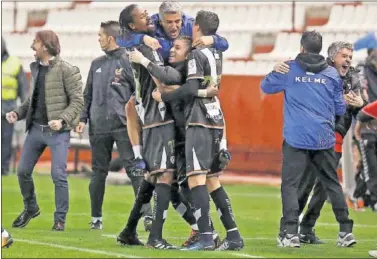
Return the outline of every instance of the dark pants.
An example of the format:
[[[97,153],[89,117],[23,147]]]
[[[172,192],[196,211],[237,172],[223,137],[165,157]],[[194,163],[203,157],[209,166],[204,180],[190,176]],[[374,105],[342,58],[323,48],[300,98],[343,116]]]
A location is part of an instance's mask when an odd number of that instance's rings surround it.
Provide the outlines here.
[[[359,144],[360,151],[362,159],[363,167],[362,173],[366,183],[367,187],[370,192],[370,197],[372,206],[377,203],[377,136],[370,134],[363,134],[361,142]]]
[[[315,169],[315,171],[320,182],[328,194],[330,198],[336,219],[340,225],[340,232],[352,232],[353,221],[348,218],[348,209],[342,189],[338,179],[336,170],[337,166],[337,160],[333,149],[321,150],[306,150],[295,148],[284,142],[283,147],[283,155],[282,178],[281,191],[283,207],[283,218],[281,221],[281,225],[285,225],[286,234],[298,234],[298,228],[300,209],[300,205],[298,197],[298,190],[301,179],[307,175],[303,175],[311,164]]]
[[[52,155],[51,166],[51,173],[54,185],[55,185],[55,205],[56,209],[54,215],[54,219],[55,221],[65,222],[69,206],[69,194],[66,169],[67,165],[67,159],[70,142],[70,134],[68,131],[62,132],[53,132],[47,129],[47,127],[42,131],[41,127],[33,125],[30,129],[27,135],[23,146],[18,168],[18,177],[20,189],[23,196],[25,209],[34,211],[37,207],[37,203],[32,175],[33,170],[39,158],[47,146],[49,147]]]
[[[12,154],[12,141],[14,129],[14,124],[10,124],[6,119],[2,117],[1,132],[1,152],[2,156],[1,161],[1,174],[7,174],[9,171],[9,167]]]
[[[130,174],[134,156],[131,144],[126,130],[101,134],[93,134],[89,135],[90,144],[92,149],[92,169],[93,171],[89,187],[89,189],[91,200],[91,211],[92,217],[102,217],[102,208],[104,197],[106,180],[108,173],[114,142],[116,143],[119,154],[125,169],[132,182],[135,195],[139,186],[143,179],[142,177],[136,177]],[[150,205],[149,206],[149,210],[151,210]]]
[[[308,207],[304,215],[300,225],[300,233],[306,233],[311,232],[314,227],[316,222],[320,215],[320,213],[327,199],[327,195],[326,191],[317,176],[319,172],[316,172],[317,168],[311,163],[301,179],[299,186],[298,192],[299,204],[299,216],[303,211],[309,198],[311,192],[313,189],[313,195],[309,202]],[[342,155],[342,153],[335,152],[336,165],[338,165]]]

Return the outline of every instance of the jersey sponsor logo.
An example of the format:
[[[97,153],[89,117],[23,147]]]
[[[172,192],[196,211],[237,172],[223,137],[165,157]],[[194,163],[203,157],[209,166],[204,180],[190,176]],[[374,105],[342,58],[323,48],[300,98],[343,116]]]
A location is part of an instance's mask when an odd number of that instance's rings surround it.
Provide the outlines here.
[[[310,77],[302,76],[303,77],[297,76],[295,78],[295,82],[300,83],[313,83],[326,85],[326,79]]]
[[[223,118],[220,106],[218,102],[212,102],[214,103],[209,103],[205,104],[206,109],[207,111],[207,115],[205,116],[209,119],[212,119],[216,121],[221,120]]]
[[[188,75],[196,74],[197,72],[196,62],[195,59],[191,59],[188,63]]]

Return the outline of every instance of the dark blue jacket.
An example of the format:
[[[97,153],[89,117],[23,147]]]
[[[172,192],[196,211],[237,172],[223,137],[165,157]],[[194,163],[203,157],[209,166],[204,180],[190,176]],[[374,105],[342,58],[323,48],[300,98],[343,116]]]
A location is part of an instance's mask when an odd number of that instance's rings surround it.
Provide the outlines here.
[[[162,48],[158,50],[166,63],[169,56],[169,50],[171,49],[174,40],[170,39],[166,34],[163,28],[159,22],[159,14],[155,14],[151,16],[152,21],[154,24],[156,29],[155,36],[159,41]],[[125,38],[120,36],[117,40],[117,44],[121,47],[130,48],[142,44],[145,33],[132,33],[132,36]],[[194,23],[194,18],[183,13],[182,18],[182,26],[180,34],[192,37],[192,27]],[[223,52],[227,50],[229,46],[226,39],[218,35],[214,35],[214,48]]]
[[[311,150],[329,149],[334,147],[335,143],[335,115],[339,116],[345,114],[345,103],[343,93],[342,81],[338,73],[335,68],[328,66],[324,57],[316,54],[299,54],[294,61],[289,61],[290,71],[286,74],[282,74],[275,72],[269,73],[262,82],[261,86],[264,93],[269,94],[284,92],[284,139],[290,145],[296,148]]]

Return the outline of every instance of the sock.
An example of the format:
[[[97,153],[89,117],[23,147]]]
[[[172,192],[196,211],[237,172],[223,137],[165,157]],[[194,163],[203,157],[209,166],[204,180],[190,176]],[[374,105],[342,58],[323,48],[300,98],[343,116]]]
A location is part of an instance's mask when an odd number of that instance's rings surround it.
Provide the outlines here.
[[[123,232],[127,232],[129,234],[135,234],[138,222],[142,215],[141,210],[142,206],[145,204],[149,203],[152,197],[154,188],[155,188],[154,185],[143,179],[138,190],[134,204],[129,216],[126,226]]]
[[[227,194],[222,186],[221,187],[217,189],[211,193],[211,196],[216,206],[217,210],[217,211],[224,226],[227,232],[227,239],[232,240],[241,238],[234,217],[232,209],[230,200]]]
[[[98,221],[101,221],[102,223],[102,217],[92,217],[92,222],[94,223]]]
[[[142,159],[141,151],[142,149],[141,145],[134,145],[136,146],[132,146],[132,147],[134,154],[135,158],[139,158]]]
[[[195,216],[198,226],[200,234],[200,241],[203,242],[213,242],[211,225],[210,221],[209,212],[209,198],[207,190],[206,185],[199,185],[191,189],[192,201],[195,208],[194,216]]]
[[[161,240],[162,238],[162,233],[163,225],[167,216],[168,209],[171,198],[171,189],[170,185],[163,183],[157,183],[155,187],[154,200],[153,219],[152,226],[150,231],[149,240]]]
[[[191,207],[188,202],[178,191],[179,188],[177,183],[173,183],[171,187],[171,201],[174,208],[181,216],[190,226],[196,225],[196,220],[192,211]]]

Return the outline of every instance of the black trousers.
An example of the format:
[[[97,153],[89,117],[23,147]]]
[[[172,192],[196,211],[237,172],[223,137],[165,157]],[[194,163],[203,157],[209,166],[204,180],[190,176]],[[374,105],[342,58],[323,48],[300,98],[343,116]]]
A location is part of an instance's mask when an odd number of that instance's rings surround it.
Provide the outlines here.
[[[144,177],[136,177],[130,174],[134,156],[131,144],[128,135],[127,130],[113,132],[102,134],[93,134],[89,135],[90,144],[92,149],[92,169],[93,171],[89,187],[91,202],[91,209],[92,217],[102,217],[102,206],[104,198],[106,179],[108,173],[114,142],[116,143],[118,151],[124,167],[126,169],[127,173],[131,180],[135,195],[136,196],[137,191]],[[146,214],[151,215],[151,209],[150,205],[145,209],[147,210]]]
[[[362,173],[366,183],[367,188],[370,192],[370,197],[372,206],[377,203],[377,136],[372,134],[364,134],[360,137],[363,139],[359,142],[359,147],[362,159],[363,168]]]
[[[304,207],[299,200],[299,186],[302,179],[315,179],[311,174],[305,175],[309,167],[312,166],[317,175],[319,181],[330,197],[334,214],[340,226],[340,232],[352,232],[353,221],[349,219],[349,214],[348,209],[342,189],[338,179],[336,170],[337,166],[337,160],[333,148],[324,150],[307,150],[295,148],[284,142],[283,147],[283,154],[282,177],[281,191],[283,207],[283,217],[281,220],[281,230],[285,229],[287,234],[297,234],[299,221],[300,207]]]

